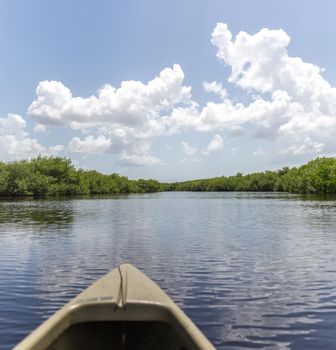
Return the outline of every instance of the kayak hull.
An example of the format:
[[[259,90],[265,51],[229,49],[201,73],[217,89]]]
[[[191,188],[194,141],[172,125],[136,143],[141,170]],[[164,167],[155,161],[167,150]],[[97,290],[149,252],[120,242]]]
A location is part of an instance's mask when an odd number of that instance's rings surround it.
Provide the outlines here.
[[[201,332],[174,302],[152,281],[131,264],[123,264],[106,275],[80,294],[52,316],[13,349],[16,350],[51,350],[122,349],[196,349],[215,349]]]

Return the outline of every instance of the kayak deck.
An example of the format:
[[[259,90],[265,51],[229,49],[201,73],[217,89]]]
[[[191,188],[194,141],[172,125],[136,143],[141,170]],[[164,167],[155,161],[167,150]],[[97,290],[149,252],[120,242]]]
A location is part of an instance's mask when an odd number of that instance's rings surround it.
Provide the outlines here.
[[[14,348],[14,350],[70,350],[133,349],[161,349],[192,350],[215,349],[200,331],[173,301],[152,281],[131,264],[123,264],[110,272],[81,293],[51,317]]]

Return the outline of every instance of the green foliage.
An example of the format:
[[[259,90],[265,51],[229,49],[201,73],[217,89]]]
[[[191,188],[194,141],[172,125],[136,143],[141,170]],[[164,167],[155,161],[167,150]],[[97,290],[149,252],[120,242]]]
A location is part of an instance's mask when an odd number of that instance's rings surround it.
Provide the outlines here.
[[[292,168],[284,167],[277,171],[268,171],[244,175],[238,172],[235,176],[223,177],[188,181],[177,183],[161,184],[161,190],[166,191],[274,191],[298,193],[336,193],[336,158],[318,158],[298,168]]]
[[[145,193],[156,192],[160,190],[160,184],[158,181],[151,179],[148,180],[140,179],[136,181],[136,185],[141,193]]]
[[[59,157],[42,157],[40,156],[29,161],[24,160],[8,163],[0,162],[0,196],[36,196],[59,195],[98,194],[121,194],[136,193],[155,192],[160,189],[160,184],[155,180],[130,180],[126,177],[120,176],[117,174],[105,175],[95,171],[86,171],[82,169],[76,170],[70,159]]]
[[[300,193],[336,193],[336,158],[330,158],[322,157],[311,161],[304,165],[298,168],[293,168],[288,170],[282,175],[281,175],[276,184],[276,189],[284,191]]]
[[[228,177],[220,177],[209,179],[187,181],[178,183],[164,184],[161,185],[162,189],[168,191],[272,191],[279,175],[275,172],[267,171],[263,173],[257,173],[246,175],[239,173],[237,175]]]
[[[298,193],[336,193],[336,158],[317,158],[300,167],[289,168],[285,167],[277,171],[268,171],[244,175],[238,172],[235,176],[213,178],[171,183],[160,183],[154,179],[146,180],[142,179],[136,180],[130,180],[126,177],[115,174],[105,175],[93,170],[75,169],[70,159],[59,157],[38,157],[29,161],[24,160],[7,163],[0,162],[0,196],[37,196],[60,195],[97,194],[111,194],[146,193],[162,191],[278,191]]]

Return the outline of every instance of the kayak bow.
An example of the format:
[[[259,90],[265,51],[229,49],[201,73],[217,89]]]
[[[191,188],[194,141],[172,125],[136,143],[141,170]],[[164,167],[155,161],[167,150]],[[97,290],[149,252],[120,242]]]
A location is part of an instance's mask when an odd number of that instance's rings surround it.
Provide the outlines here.
[[[202,333],[175,303],[152,281],[131,264],[122,264],[100,279],[63,307],[17,345],[13,350],[43,350],[130,349],[157,349],[196,350],[215,349]]]

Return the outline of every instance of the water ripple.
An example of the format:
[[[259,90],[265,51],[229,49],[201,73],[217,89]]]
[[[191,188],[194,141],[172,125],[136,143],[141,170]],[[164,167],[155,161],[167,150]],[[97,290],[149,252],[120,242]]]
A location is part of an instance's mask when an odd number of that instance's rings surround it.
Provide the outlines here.
[[[261,193],[165,193],[149,195],[137,195],[125,197],[58,200],[17,200],[0,202],[0,348],[7,350],[74,296],[119,263],[126,261],[134,263],[162,287],[204,332],[218,349],[328,349],[336,347],[335,323],[336,319],[336,239],[335,226],[336,202],[332,200],[319,200],[315,197],[301,197],[296,195]]]

